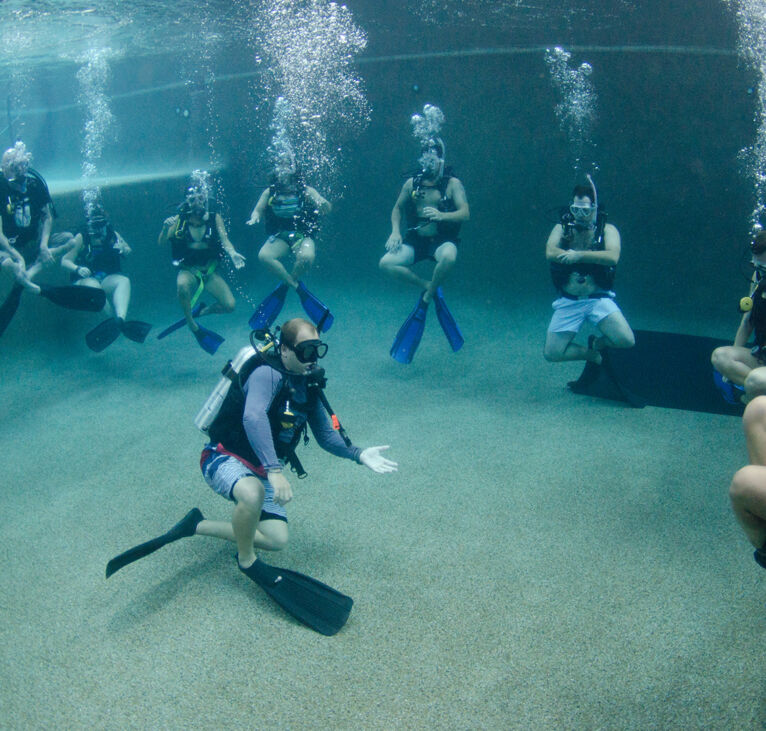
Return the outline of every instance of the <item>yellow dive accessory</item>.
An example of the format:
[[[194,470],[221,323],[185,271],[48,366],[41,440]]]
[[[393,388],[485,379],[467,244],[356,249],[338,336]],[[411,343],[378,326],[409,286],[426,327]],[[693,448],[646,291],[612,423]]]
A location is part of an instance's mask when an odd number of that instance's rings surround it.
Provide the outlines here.
[[[751,311],[753,307],[753,301],[751,297],[747,296],[740,299],[739,304],[739,312],[746,313]]]

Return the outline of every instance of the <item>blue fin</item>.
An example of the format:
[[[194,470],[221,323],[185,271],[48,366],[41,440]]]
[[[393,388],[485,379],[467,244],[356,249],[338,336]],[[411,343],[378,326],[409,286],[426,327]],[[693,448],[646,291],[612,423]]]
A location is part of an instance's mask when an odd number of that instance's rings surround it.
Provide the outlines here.
[[[465,342],[460,329],[447,306],[443,296],[442,288],[438,287],[434,295],[434,299],[437,317],[447,339],[454,353],[461,349]]]
[[[716,386],[719,390],[727,403],[738,405],[742,403],[741,398],[744,392],[743,388],[724,378],[721,373],[714,369],[713,371],[714,381]]]
[[[162,339],[186,325],[186,319],[182,318],[168,327],[157,335],[157,339]],[[198,302],[196,306],[192,310],[192,316],[197,317],[205,306],[203,302]]]
[[[252,330],[259,330],[268,329],[273,323],[283,308],[289,287],[288,283],[281,283],[259,304],[249,321],[249,325]]]
[[[305,312],[314,323],[320,333],[328,331],[334,322],[334,317],[330,312],[328,308],[299,281],[297,291],[302,306]]]
[[[200,346],[208,353],[213,355],[224,341],[226,339],[218,334],[199,325],[198,324],[199,329],[193,333]]]
[[[405,321],[399,330],[390,351],[390,355],[397,361],[404,364],[410,364],[418,347],[424,331],[428,306],[421,296],[415,308]]]

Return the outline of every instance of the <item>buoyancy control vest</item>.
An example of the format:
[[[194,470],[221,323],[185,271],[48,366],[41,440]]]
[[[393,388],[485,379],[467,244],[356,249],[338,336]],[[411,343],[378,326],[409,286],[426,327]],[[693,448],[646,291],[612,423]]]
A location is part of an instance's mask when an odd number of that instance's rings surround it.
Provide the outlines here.
[[[423,173],[421,172],[413,176],[413,188],[405,210],[408,230],[414,230],[425,224],[431,223],[428,219],[421,218],[418,214],[415,199],[423,195],[429,190],[439,190],[440,198],[436,206],[437,210],[444,212],[455,212],[457,208],[452,198],[447,195],[447,189],[453,177],[452,170],[448,168],[435,186],[427,186],[423,184]],[[461,222],[451,221],[436,221],[438,236],[447,240],[456,240],[461,227]]]
[[[171,242],[171,253],[173,261],[188,267],[202,267],[214,260],[220,258],[223,250],[216,223],[216,212],[210,211],[207,220],[203,222],[205,229],[200,241],[194,240],[189,230],[189,213],[185,211],[180,211],[178,221],[172,230],[169,237]],[[205,243],[205,248],[195,248],[192,244]]]
[[[306,388],[298,389],[292,384],[290,374],[285,372],[276,353],[256,351],[242,366],[232,379],[232,383],[221,405],[217,415],[207,429],[211,443],[220,444],[228,451],[241,457],[257,467],[261,463],[250,443],[243,424],[246,397],[243,386],[257,368],[269,367],[282,375],[279,390],[272,400],[267,413],[277,457],[293,465],[300,474],[301,470],[296,467],[295,450],[302,438],[307,441],[306,431],[308,414],[316,405],[316,392],[305,380]]]
[[[581,262],[568,264],[552,261],[549,265],[553,284],[561,293],[568,282],[573,272],[591,276],[594,282],[601,290],[608,291],[612,289],[616,272],[616,266]],[[562,208],[559,214],[560,218],[559,222],[563,230],[561,239],[558,245],[561,249],[570,250],[574,241],[576,230],[574,217],[568,208]],[[599,209],[596,220],[593,240],[586,251],[605,251],[604,232],[607,221],[607,214]]]
[[[754,290],[751,296],[752,302],[752,308],[750,312],[750,323],[753,327],[755,344],[760,350],[766,347],[766,276],[757,275],[757,282]]]
[[[51,213],[55,218],[55,211],[46,181],[36,170],[29,168],[26,175],[26,188],[23,192],[14,188],[4,177],[0,176],[0,212],[2,216],[3,232],[8,239],[17,239],[18,245],[23,245],[36,239],[39,234],[39,228],[44,207],[49,204],[51,208]]]

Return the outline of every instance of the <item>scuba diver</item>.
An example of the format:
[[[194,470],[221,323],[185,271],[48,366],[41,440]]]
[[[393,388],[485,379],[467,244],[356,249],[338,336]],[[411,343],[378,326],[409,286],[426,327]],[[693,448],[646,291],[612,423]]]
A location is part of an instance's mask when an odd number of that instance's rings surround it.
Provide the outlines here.
[[[246,224],[252,226],[263,218],[268,237],[258,253],[259,260],[282,281],[260,304],[248,323],[254,331],[270,327],[282,310],[289,287],[295,290],[305,311],[322,333],[330,329],[334,319],[328,308],[306,288],[300,278],[313,264],[315,257],[315,236],[319,229],[319,217],[331,212],[331,204],[312,187],[306,184],[301,170],[291,150],[284,150],[277,158],[270,185],[261,194]],[[295,259],[292,271],[288,272],[280,259],[291,253]]]
[[[66,308],[90,311],[101,311],[105,301],[103,292],[92,288],[52,287],[34,282],[38,274],[70,250],[71,243],[49,247],[54,210],[47,184],[40,174],[30,167],[31,155],[22,141],[17,141],[14,146],[5,151],[0,162],[2,173],[0,183],[0,267],[12,274],[15,280],[9,295],[0,307],[0,335],[2,335],[19,307],[22,292],[26,289]]]
[[[760,230],[753,239],[750,245],[754,270],[751,281],[750,293],[740,301],[740,310],[743,314],[732,345],[717,347],[711,355],[711,361],[714,368],[714,380],[726,401],[733,404],[746,403],[756,396],[766,394],[766,230]],[[748,346],[750,336],[754,334],[754,346]]]
[[[213,355],[225,338],[201,326],[194,318],[206,315],[232,312],[235,305],[234,298],[226,282],[216,271],[225,251],[236,270],[245,266],[245,257],[238,253],[230,241],[221,215],[212,208],[207,171],[194,170],[178,214],[165,219],[158,241],[161,246],[170,241],[174,267],[178,267],[177,284],[178,299],[184,313],[184,318],[171,325],[158,335],[159,340],[187,324],[203,350]],[[214,305],[204,305],[199,299],[205,289],[217,300]]]
[[[307,442],[307,425],[320,446],[333,455],[355,461],[378,473],[396,472],[398,465],[381,454],[388,446],[361,448],[353,446],[323,393],[326,379],[317,361],[327,354],[327,345],[320,340],[318,329],[306,319],[296,318],[285,322],[277,340],[266,331],[251,333],[252,347],[242,349],[224,370],[220,380],[194,421],[209,439],[202,452],[200,465],[205,481],[217,493],[235,504],[231,521],[207,521],[196,507],[167,533],[118,555],[107,564],[107,578],[124,566],[173,541],[194,535],[212,536],[237,543],[238,568],[305,624],[324,634],[334,634],[343,626],[350,612],[352,599],[302,574],[269,566],[256,556],[255,549],[277,551],[287,546],[288,534],[285,505],[293,499],[293,489],[284,471],[289,464],[300,478],[306,475],[294,451],[302,441]],[[266,341],[256,348],[255,338]]]
[[[60,260],[62,267],[70,271],[72,280],[76,285],[102,288],[107,296],[105,311],[109,317],[86,334],[86,343],[90,349],[100,352],[114,342],[121,333],[134,342],[143,343],[152,326],[144,321],[126,320],[131,294],[131,281],[121,270],[121,258],[131,253],[131,248],[119,233],[113,227],[101,205],[97,203],[86,207],[86,221],[76,235],[66,232],[54,235],[52,239],[71,242],[72,249]]]
[[[753,555],[755,560],[762,568],[766,568],[766,395],[755,396],[746,406],[743,417],[743,424],[750,463],[736,472],[729,489],[729,495],[733,510],[737,519],[755,550]]]
[[[445,164],[445,143],[437,136],[444,118],[440,110],[432,105],[425,105],[423,116],[415,114],[411,120],[421,144],[420,168],[416,174],[404,182],[391,214],[392,231],[385,245],[386,252],[379,262],[380,269],[399,280],[413,284],[422,292],[416,306],[399,330],[390,351],[391,356],[399,362],[406,364],[412,361],[424,331],[428,306],[434,299],[437,317],[453,351],[457,352],[464,343],[463,337],[445,302],[441,285],[455,264],[457,255],[458,234],[462,223],[469,220],[470,210],[462,183]],[[426,280],[413,271],[412,266],[425,259],[432,259],[435,263],[430,280]],[[403,236],[401,230],[402,218],[406,223],[406,230]]]
[[[635,345],[634,334],[615,301],[612,287],[621,247],[619,232],[615,226],[606,222],[606,213],[599,209],[596,189],[591,177],[587,176],[588,184],[574,186],[570,207],[561,210],[559,223],[553,227],[546,244],[546,258],[550,266],[551,275],[559,296],[553,303],[554,312],[548,328],[544,349],[544,357],[551,362],[585,360],[594,367],[588,378],[569,383],[570,390],[576,390],[595,379],[608,347],[629,348]],[[587,349],[573,340],[587,319],[601,334],[589,336]]]

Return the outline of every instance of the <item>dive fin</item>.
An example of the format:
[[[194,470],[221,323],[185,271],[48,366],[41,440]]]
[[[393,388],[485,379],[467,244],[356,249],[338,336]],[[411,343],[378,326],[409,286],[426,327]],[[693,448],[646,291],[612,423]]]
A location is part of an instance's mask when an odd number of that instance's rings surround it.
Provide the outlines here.
[[[639,395],[624,386],[615,371],[611,362],[608,349],[601,350],[602,358],[602,366],[604,370],[611,379],[623,399],[633,408],[644,408],[646,405],[646,400]]]
[[[459,327],[456,322],[446,304],[441,287],[438,287],[434,295],[435,308],[438,320],[453,352],[457,352],[461,349],[465,342]]]
[[[52,302],[62,307],[75,310],[99,312],[103,309],[106,302],[106,296],[103,289],[95,287],[70,285],[66,286],[56,286],[40,285],[40,294]]]
[[[252,330],[262,330],[270,328],[270,327],[278,316],[284,305],[287,293],[289,289],[289,285],[283,282],[276,287],[258,306],[248,322]]]
[[[148,323],[140,321],[121,321],[120,324],[121,332],[129,339],[138,343],[143,343],[152,327],[152,325]]]
[[[17,311],[20,304],[20,300],[24,289],[23,285],[15,283],[12,288],[6,299],[0,307],[0,336],[4,333]]]
[[[87,344],[90,349],[96,352],[101,352],[115,341],[120,334],[120,321],[116,318],[108,318],[96,326],[86,334],[85,339]]]
[[[321,582],[298,572],[272,566],[257,558],[252,565],[245,569],[240,566],[240,570],[263,589],[268,595],[286,611],[308,627],[326,636],[333,636],[345,625],[353,605],[352,598],[343,594]]]
[[[331,327],[334,321],[334,317],[326,306],[314,295],[306,288],[302,281],[298,282],[297,292],[304,310],[317,327],[319,333],[328,331]]]
[[[181,538],[193,536],[199,523],[204,517],[198,508],[194,508],[165,534],[129,549],[109,561],[106,568],[106,579],[117,571],[127,565],[139,559],[152,553],[162,547]]]
[[[158,334],[157,339],[162,339],[186,325],[186,320],[185,317],[174,323]],[[205,306],[203,302],[198,302],[192,310],[192,317],[197,317]]]
[[[225,339],[220,335],[198,324],[198,330],[193,333],[199,344],[206,352],[212,355],[216,352]]]
[[[404,364],[411,363],[420,342],[424,331],[428,306],[421,295],[416,307],[407,318],[399,330],[390,351],[390,355],[397,361]]]

